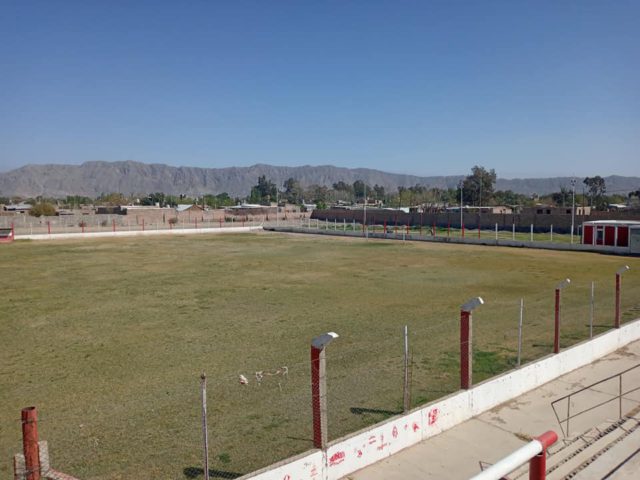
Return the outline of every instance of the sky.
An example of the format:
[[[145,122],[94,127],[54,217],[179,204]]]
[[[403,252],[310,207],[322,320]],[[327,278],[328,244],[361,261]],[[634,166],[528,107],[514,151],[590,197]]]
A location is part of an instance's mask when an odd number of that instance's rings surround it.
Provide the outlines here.
[[[180,166],[225,167],[263,163],[286,166],[331,165],[424,175],[466,175],[475,164],[495,169],[501,178],[640,174],[640,1],[499,1],[351,0],[243,1],[186,0],[178,1],[55,1],[3,0],[0,21],[0,172],[31,164],[76,164],[97,160],[112,161],[131,160]]]

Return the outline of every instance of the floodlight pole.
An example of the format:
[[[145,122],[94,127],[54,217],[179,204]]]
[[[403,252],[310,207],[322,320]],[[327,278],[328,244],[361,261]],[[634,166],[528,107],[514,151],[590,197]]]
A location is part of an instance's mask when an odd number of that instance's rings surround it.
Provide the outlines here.
[[[620,328],[620,305],[621,283],[621,277],[623,273],[629,270],[629,266],[625,265],[617,270],[616,273],[615,299],[615,315],[614,324],[615,328]]]
[[[575,243],[574,242],[574,236],[575,214],[575,188],[576,180],[575,178],[571,180],[572,190],[572,209],[571,230],[571,244]]]
[[[482,297],[475,297],[470,300],[461,306],[460,317],[460,363],[461,389],[470,389],[472,385],[472,317],[471,312],[478,306],[484,303]]]
[[[334,332],[330,332],[311,339],[311,377],[313,425],[313,440],[315,448],[326,449],[328,440],[327,427],[326,381],[326,371],[325,348],[332,340],[339,336]]]
[[[554,353],[559,353],[560,347],[560,312],[561,290],[565,287],[570,284],[570,279],[568,278],[561,282],[556,286],[555,293],[555,312],[554,335]]]

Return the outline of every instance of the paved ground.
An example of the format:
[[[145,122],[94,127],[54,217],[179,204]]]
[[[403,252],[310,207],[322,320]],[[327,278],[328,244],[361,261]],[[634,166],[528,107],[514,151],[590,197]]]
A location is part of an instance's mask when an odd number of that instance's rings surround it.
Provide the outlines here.
[[[551,406],[551,402],[583,387],[640,364],[640,340],[589,365],[574,371],[443,433],[351,475],[345,478],[356,480],[466,479],[480,472],[480,462],[494,463],[522,445],[530,438],[549,430],[555,430],[562,439],[562,431]],[[637,478],[640,470],[640,429],[593,462],[588,469],[581,472],[577,478],[604,478],[625,459],[630,460],[606,478],[615,479],[626,479]],[[569,432],[569,437],[601,424],[607,420],[618,418],[619,404],[615,401],[571,421]],[[582,394],[572,404],[572,413],[582,408],[596,404],[618,392],[620,381],[616,378]],[[623,376],[623,391],[640,386],[640,368]],[[622,408],[625,413],[640,404],[640,392],[635,392],[623,404]],[[566,413],[566,402],[560,408]]]

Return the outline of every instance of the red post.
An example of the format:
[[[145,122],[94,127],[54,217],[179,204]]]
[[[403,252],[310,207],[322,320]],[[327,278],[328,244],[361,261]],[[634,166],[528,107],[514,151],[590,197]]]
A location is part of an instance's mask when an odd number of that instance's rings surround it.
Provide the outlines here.
[[[115,219],[112,219],[112,227],[114,233],[116,230],[116,226]]]
[[[406,230],[406,234],[409,235],[409,225],[407,225],[405,226]]]
[[[83,222],[81,222],[82,233],[85,233],[85,223]]]
[[[479,221],[478,223],[478,239],[482,238],[481,237],[481,226]]]
[[[472,382],[472,363],[471,326],[471,313],[467,311],[461,311],[460,316],[460,363],[461,385],[461,389],[470,389]]]
[[[15,233],[14,224],[12,221],[11,226],[11,239],[12,241],[15,240]]]
[[[199,228],[198,227],[198,225],[197,218],[194,220],[195,224],[195,229]]]
[[[219,220],[219,224],[220,228],[222,228],[222,224],[223,220],[221,217]]]
[[[536,438],[536,440],[540,442],[542,446],[542,452],[537,455],[530,460],[529,471],[529,480],[545,480],[546,476],[546,452],[549,447],[556,442],[558,438],[556,433],[552,431],[548,431]]]
[[[447,236],[450,237],[450,223],[448,223],[447,232]]]
[[[50,221],[47,221],[48,234],[50,235],[51,233],[51,228]]]
[[[26,480],[40,480],[40,467],[37,422],[37,412],[36,407],[29,407],[22,409],[21,413],[23,441],[23,451],[25,459],[26,475]]]
[[[311,372],[312,402],[313,432],[313,440],[315,448],[323,448],[323,435],[322,426],[321,403],[320,381],[321,371],[321,356],[324,352],[323,349],[319,349],[312,346],[311,349]]]
[[[618,273],[616,273],[615,297],[615,315],[614,324],[615,328],[620,328],[620,297],[621,275]]]
[[[554,336],[554,353],[559,353],[560,347],[560,289],[556,287],[555,294],[555,313]]]
[[[462,222],[461,229],[461,237],[464,238],[465,234],[464,222],[463,224]]]
[[[388,221],[384,220],[384,233],[386,236],[387,232],[387,222]]]
[[[436,227],[436,223],[434,221],[432,227],[432,235],[435,237],[437,233]]]

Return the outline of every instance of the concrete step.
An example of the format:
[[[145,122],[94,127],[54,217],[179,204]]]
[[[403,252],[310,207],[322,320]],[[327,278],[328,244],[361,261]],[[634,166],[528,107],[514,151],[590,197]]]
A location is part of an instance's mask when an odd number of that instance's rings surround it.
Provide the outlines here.
[[[546,466],[549,479],[558,478],[567,478],[568,474],[588,464],[609,446],[628,434],[628,430],[625,425],[629,426],[628,422],[632,422],[631,429],[637,426],[638,421],[628,416],[618,420],[605,422],[600,425],[572,438],[561,439],[548,449]],[[522,480],[527,478],[530,464],[526,463],[513,472],[507,477],[511,480]]]
[[[582,445],[578,442],[573,442],[574,448],[564,450],[563,458],[553,465],[547,465],[547,478],[551,480],[571,478],[578,472],[587,466],[596,458],[627,436],[638,427],[638,423],[634,418],[623,417],[621,420],[613,422],[607,425],[601,425],[586,432],[579,437],[582,441]]]
[[[547,470],[554,468],[560,463],[564,461],[571,453],[584,446],[585,442],[580,436],[569,439],[560,439],[547,450]],[[511,480],[526,479],[529,471],[529,464],[525,463],[507,477]]]
[[[635,428],[629,435],[596,458],[581,470],[577,472],[573,478],[578,479],[599,479],[607,477],[614,472],[623,478],[637,478],[637,461],[635,466],[628,462],[637,454],[638,447],[640,444],[640,428]]]

